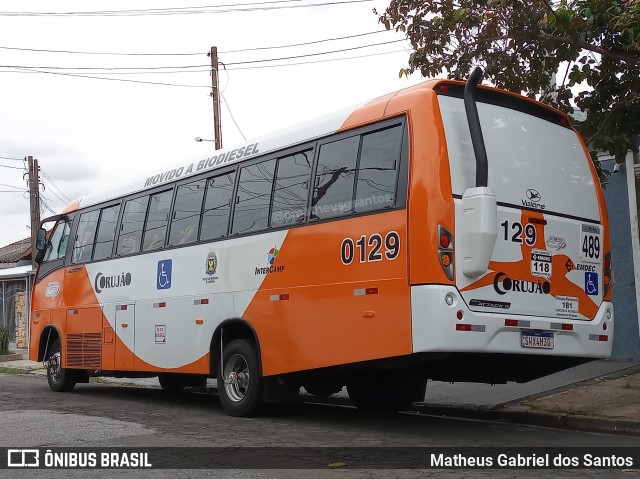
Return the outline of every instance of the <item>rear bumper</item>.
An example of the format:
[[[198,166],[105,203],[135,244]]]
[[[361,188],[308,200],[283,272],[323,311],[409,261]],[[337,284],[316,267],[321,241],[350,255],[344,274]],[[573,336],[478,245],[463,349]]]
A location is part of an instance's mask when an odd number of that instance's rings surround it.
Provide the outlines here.
[[[612,349],[614,318],[613,305],[609,302],[602,303],[593,321],[570,320],[563,318],[542,317],[474,312],[469,309],[455,287],[442,285],[420,285],[411,287],[412,325],[412,344],[414,353],[427,352],[496,353],[593,358],[610,358]],[[540,349],[521,346],[521,330],[531,330],[553,332],[554,345],[553,349]],[[505,319],[527,321],[529,326],[505,326]],[[454,303],[450,306],[446,304],[445,297],[449,292],[454,296]],[[457,325],[471,325],[471,330],[457,330]],[[561,330],[563,324],[573,325],[573,330]],[[461,311],[463,317],[460,321],[456,315]],[[610,311],[610,319],[606,317]]]

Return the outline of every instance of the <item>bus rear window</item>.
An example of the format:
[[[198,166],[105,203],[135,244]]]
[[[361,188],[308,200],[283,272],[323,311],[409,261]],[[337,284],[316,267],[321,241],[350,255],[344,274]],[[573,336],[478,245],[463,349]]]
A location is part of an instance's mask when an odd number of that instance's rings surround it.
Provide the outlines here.
[[[558,124],[525,112],[490,103],[476,102],[488,158],[488,186],[492,188],[499,203],[516,207],[531,206],[536,209],[562,213],[598,221],[599,209],[590,161],[576,132]],[[463,99],[439,94],[438,99],[445,131],[453,194],[462,196],[467,189],[475,186],[476,163],[466,116]],[[531,193],[534,189],[537,199],[535,205],[531,205]]]

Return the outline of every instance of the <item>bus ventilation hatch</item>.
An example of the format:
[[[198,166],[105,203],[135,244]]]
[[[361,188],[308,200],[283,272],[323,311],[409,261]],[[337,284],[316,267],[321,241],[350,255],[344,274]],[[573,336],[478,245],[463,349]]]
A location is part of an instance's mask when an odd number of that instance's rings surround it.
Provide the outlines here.
[[[101,333],[80,333],[78,334],[67,334],[67,348],[66,363],[67,367],[79,367],[93,369],[101,369]]]

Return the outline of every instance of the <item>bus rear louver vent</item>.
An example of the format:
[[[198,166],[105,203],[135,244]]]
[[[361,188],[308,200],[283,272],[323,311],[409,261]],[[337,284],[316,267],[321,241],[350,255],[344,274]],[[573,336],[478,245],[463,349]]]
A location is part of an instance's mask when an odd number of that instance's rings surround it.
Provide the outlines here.
[[[79,334],[67,334],[67,346],[66,363],[67,367],[79,367],[91,369],[101,369],[101,333],[81,333]]]

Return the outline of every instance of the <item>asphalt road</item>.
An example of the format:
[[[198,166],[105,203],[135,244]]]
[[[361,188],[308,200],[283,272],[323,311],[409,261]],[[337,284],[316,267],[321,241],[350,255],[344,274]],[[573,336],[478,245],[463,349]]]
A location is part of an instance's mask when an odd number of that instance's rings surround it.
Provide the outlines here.
[[[553,448],[571,446],[591,448],[640,446],[640,437],[597,434],[506,424],[407,414],[380,415],[359,413],[352,407],[306,403],[274,408],[259,418],[231,418],[224,413],[216,395],[189,393],[169,397],[162,390],[95,383],[77,386],[73,393],[55,393],[50,391],[43,377],[0,374],[0,447],[274,447],[331,447],[345,450],[334,461],[309,470],[274,469],[264,470],[112,470],[90,471],[0,470],[0,477],[15,478],[153,477],[180,478],[216,477],[245,478],[324,478],[455,477],[488,478],[517,477],[548,478],[550,470],[417,470],[349,469],[349,452],[355,447],[491,447],[532,446]],[[557,471],[554,476],[571,478],[636,477],[639,471],[582,469]]]

